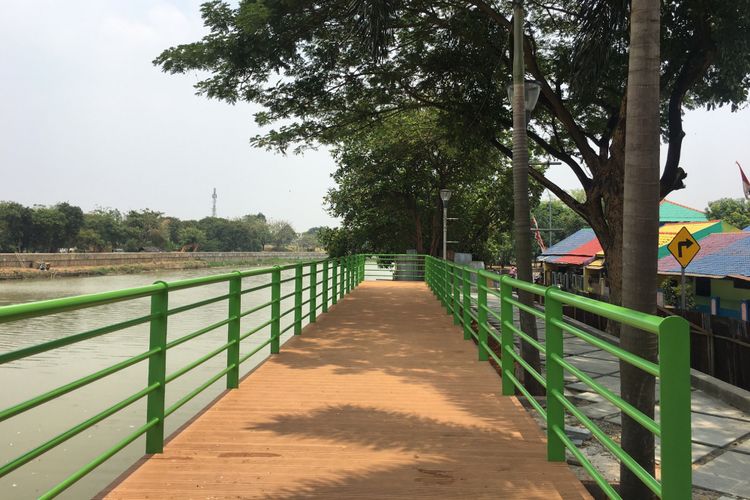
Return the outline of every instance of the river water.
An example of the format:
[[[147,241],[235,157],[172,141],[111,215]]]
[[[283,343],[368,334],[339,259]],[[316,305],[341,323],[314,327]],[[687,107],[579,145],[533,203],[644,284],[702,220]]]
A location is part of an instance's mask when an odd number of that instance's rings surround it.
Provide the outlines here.
[[[149,328],[147,323],[0,366],[0,410],[21,402],[148,350]],[[147,360],[0,423],[0,466],[137,392],[147,385]],[[35,498],[82,467],[145,423],[146,397],[0,479],[0,499]],[[148,314],[150,299],[144,298],[0,325],[0,353],[10,351]],[[168,271],[131,275],[0,282],[0,305],[11,304],[142,286],[158,280],[170,281],[231,271],[227,269],[212,269]],[[64,492],[60,498],[89,498],[103,489],[145,453],[145,438],[141,437]],[[226,325],[167,351],[167,374],[174,372],[227,342]],[[173,340],[227,317],[227,301],[222,301],[169,317],[169,341]],[[167,385],[166,400],[167,407],[226,367],[226,354],[222,353]],[[226,378],[222,378],[167,418],[165,434],[169,435],[225,390]],[[168,305],[172,308],[228,293],[228,283],[220,283],[170,293]],[[242,297],[243,312],[271,299],[269,287]],[[270,307],[244,317],[240,330],[244,333],[269,319]],[[241,356],[269,338],[269,327],[242,341]],[[269,355],[267,346],[245,362],[241,368],[241,377]],[[243,289],[268,283],[269,275],[244,278]],[[282,296],[293,290],[293,281],[282,285]],[[282,301],[282,312],[292,307],[293,297]],[[293,314],[282,317],[282,329],[293,321]],[[291,336],[291,331],[282,337],[282,342]],[[283,274],[282,279],[292,275],[290,271]]]

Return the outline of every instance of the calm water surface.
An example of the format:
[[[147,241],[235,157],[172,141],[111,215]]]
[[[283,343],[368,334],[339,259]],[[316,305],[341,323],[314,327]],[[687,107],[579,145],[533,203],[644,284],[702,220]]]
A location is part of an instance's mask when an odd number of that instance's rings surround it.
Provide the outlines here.
[[[148,350],[148,323],[0,366],[0,410]],[[147,385],[147,360],[135,365],[6,421],[0,423],[0,466],[133,394]],[[0,480],[0,499],[35,498],[89,462],[145,423],[146,403],[143,399],[81,433]],[[0,325],[0,352],[7,352],[148,314],[150,299],[145,298],[125,302]],[[225,272],[232,269],[212,269],[168,271],[134,275],[54,279],[34,281],[0,281],[0,305],[18,303],[142,286],[158,280],[170,281]],[[145,452],[145,440],[142,436],[64,493],[60,498],[87,498],[93,496],[134,463]],[[171,373],[224,344],[228,338],[225,326],[169,350],[167,357],[167,374]],[[169,340],[173,340],[227,317],[227,302],[223,301],[169,317]],[[170,405],[226,367],[226,354],[222,353],[167,385],[166,406]],[[223,378],[166,419],[166,435],[171,433],[217,396],[226,386]],[[170,309],[227,293],[229,284],[221,283],[169,293]],[[242,296],[242,311],[270,300],[270,288]],[[268,320],[270,309],[266,308],[242,319],[241,333]],[[242,341],[241,356],[269,338],[270,331],[266,328]],[[267,346],[242,365],[241,376],[269,355]],[[267,283],[271,277],[266,275],[243,279],[243,289]],[[282,286],[282,296],[293,290],[293,281]],[[293,321],[293,314],[282,317],[282,329]],[[282,312],[292,306],[293,297],[282,302]],[[291,271],[283,274],[282,279],[292,276]],[[287,332],[281,342],[292,335]]]

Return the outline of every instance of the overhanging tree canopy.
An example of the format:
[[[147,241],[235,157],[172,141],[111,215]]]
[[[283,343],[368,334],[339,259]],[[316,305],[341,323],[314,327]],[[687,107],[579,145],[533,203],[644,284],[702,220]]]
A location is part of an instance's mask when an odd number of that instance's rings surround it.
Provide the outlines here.
[[[466,134],[483,139],[508,156],[511,152],[503,133],[512,125],[504,86],[511,80],[509,3],[480,0],[334,0],[324,1],[290,0],[241,1],[237,9],[215,0],[203,4],[202,15],[210,32],[201,41],[168,49],[154,61],[169,73],[205,70],[211,74],[197,84],[198,93],[231,102],[242,100],[261,104],[264,109],[255,116],[261,126],[281,121],[282,126],[252,140],[253,145],[285,150],[292,145],[335,143],[355,131],[392,115],[427,107],[439,109],[453,124],[459,124]],[[530,16],[524,48],[528,76],[541,81],[542,93],[528,135],[541,150],[565,163],[578,178],[587,198],[580,203],[534,168],[530,174],[589,222],[606,251],[613,294],[617,297],[620,288],[622,253],[622,208],[629,4],[626,0],[527,1]],[[682,187],[685,173],[680,167],[683,109],[702,106],[741,105],[746,101],[750,66],[750,47],[746,33],[750,27],[750,1],[720,2],[684,0],[663,3],[662,42],[662,130],[669,147],[661,182],[661,196]]]

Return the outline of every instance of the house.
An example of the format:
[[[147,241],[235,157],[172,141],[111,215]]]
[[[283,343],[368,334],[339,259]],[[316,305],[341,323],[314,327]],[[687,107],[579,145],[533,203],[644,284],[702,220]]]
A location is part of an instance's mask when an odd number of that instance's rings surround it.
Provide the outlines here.
[[[750,301],[750,232],[741,231],[710,234],[699,241],[701,247],[700,251],[685,270],[687,282],[692,285],[695,294],[696,308],[702,312],[748,320],[748,301]],[[679,264],[671,254],[660,259],[658,263],[658,273],[660,278],[671,277],[678,281],[682,270]]]
[[[702,222],[709,221],[705,213],[705,212],[665,199],[660,202],[659,213],[660,223],[681,222]]]
[[[602,247],[592,229],[584,228],[547,249],[536,259],[544,265],[544,283],[558,285],[567,290],[589,293],[602,297],[608,297],[608,288],[606,278],[606,263]],[[660,223],[658,259],[669,255],[668,244],[682,227],[686,227],[698,242],[711,234],[740,231],[736,228],[720,220],[709,221],[704,212],[669,201],[664,199],[660,204]],[[674,221],[684,219],[678,223]]]

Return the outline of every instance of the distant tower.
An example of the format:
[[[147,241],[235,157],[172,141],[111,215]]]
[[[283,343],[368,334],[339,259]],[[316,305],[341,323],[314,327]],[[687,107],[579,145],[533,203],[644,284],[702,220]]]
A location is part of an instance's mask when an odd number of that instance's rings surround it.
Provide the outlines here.
[[[213,191],[212,197],[213,201],[212,206],[212,217],[216,217],[217,216],[216,205],[217,199],[217,195],[216,188],[214,188]]]

